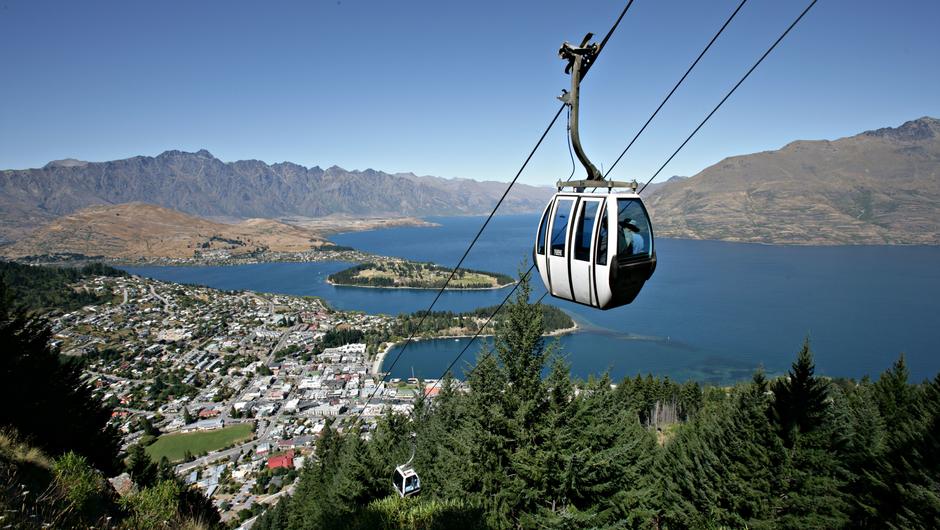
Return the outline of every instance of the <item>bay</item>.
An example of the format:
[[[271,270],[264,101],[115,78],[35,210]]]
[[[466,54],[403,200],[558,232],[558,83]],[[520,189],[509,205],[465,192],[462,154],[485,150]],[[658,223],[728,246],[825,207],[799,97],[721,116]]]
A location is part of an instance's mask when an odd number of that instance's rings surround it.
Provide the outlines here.
[[[932,378],[940,369],[937,328],[940,305],[940,247],[855,246],[851,247],[788,247],[706,241],[658,239],[658,269],[633,305],[604,312],[554,299],[546,298],[573,316],[583,331],[559,338],[555,346],[580,378],[608,371],[614,378],[644,373],[722,384],[748,378],[755,368],[762,365],[771,373],[784,373],[807,335],[811,339],[819,374],[850,377],[877,376],[904,351],[914,379]],[[434,297],[435,291],[336,287],[324,283],[326,276],[349,265],[341,263],[268,263],[226,267],[134,267],[131,272],[164,280],[203,284],[211,287],[322,296],[337,308],[391,314],[424,310]],[[406,227],[334,235],[332,241],[376,253],[454,266],[483,222],[482,216],[429,218],[441,226],[428,228]],[[514,274],[530,255],[536,215],[495,216],[463,266]],[[407,347],[391,374],[396,377],[436,377],[465,345],[465,339],[421,341]],[[447,291],[434,309],[463,310],[500,303],[508,289],[494,291]],[[480,347],[477,343],[469,348],[463,361],[472,361]],[[386,369],[399,352],[394,349],[385,361]],[[532,296],[545,292],[536,279]],[[466,363],[458,362],[458,377]]]

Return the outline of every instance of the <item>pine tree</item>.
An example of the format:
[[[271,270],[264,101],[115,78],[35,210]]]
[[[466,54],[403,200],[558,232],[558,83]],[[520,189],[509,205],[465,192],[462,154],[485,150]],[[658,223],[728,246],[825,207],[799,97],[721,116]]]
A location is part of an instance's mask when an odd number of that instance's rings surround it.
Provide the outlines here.
[[[7,405],[0,408],[0,427],[11,427],[49,453],[57,455],[73,451],[85,457],[98,469],[109,475],[119,473],[120,434],[109,423],[112,411],[95,396],[93,388],[83,379],[81,363],[77,360],[61,361],[57,351],[50,347],[51,331],[47,322],[42,318],[29,315],[21,308],[14,307],[5,285],[0,281],[0,402]]]
[[[892,436],[894,441],[889,449],[880,457],[866,477],[870,482],[871,499],[875,509],[869,522],[872,527],[903,528],[940,528],[940,482],[937,478],[940,474],[940,374],[932,382],[925,386],[922,397],[909,421],[898,425],[897,430]]]
[[[465,419],[465,398],[456,391],[456,383],[449,371],[440,383],[440,391],[429,406],[429,410],[422,425],[417,425],[415,465],[422,480],[423,495],[444,499],[462,498],[464,494],[462,483],[457,479],[466,473],[465,465],[468,460],[468,449],[461,434],[462,425]]]
[[[845,490],[851,506],[851,518],[854,527],[868,527],[875,521],[878,501],[872,497],[873,489],[871,475],[878,460],[887,451],[885,425],[880,413],[878,404],[874,396],[874,385],[865,377],[858,385],[849,385],[842,387],[834,386],[830,392],[835,416],[835,431],[839,436],[837,449],[842,456],[847,482]]]
[[[156,484],[158,469],[141,444],[135,444],[129,448],[128,453],[127,471],[139,488],[149,487]]]
[[[893,449],[899,441],[895,435],[904,431],[908,423],[917,420],[920,416],[917,406],[918,397],[916,391],[909,383],[909,371],[906,365],[905,357],[902,353],[892,367],[892,368],[882,373],[878,381],[874,386],[874,398],[885,424],[885,430],[888,434],[887,441],[889,448]]]
[[[774,400],[771,408],[772,418],[784,443],[788,448],[792,447],[798,434],[811,432],[822,423],[826,409],[827,383],[814,376],[815,369],[808,337],[786,377],[778,380],[773,385]]]
[[[833,448],[837,434],[834,429],[834,411],[828,406],[828,383],[814,376],[815,366],[807,338],[787,377],[776,381],[773,385],[774,400],[771,409],[772,420],[786,450],[786,459],[782,465],[780,492],[783,501],[780,507],[779,525],[786,528],[831,527],[843,526],[848,523],[849,505],[842,489],[847,477],[839,454]]]

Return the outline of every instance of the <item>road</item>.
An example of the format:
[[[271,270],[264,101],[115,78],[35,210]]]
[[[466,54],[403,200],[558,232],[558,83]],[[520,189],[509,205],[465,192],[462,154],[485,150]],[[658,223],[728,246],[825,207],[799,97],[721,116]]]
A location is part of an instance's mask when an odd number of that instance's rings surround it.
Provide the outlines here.
[[[222,459],[229,458],[237,455],[245,449],[249,449],[253,451],[259,440],[256,439],[241,445],[225,450],[212,453],[202,457],[197,458],[190,462],[183,463],[176,466],[176,471],[178,475],[184,475],[193,469],[215,462]]]
[[[169,305],[169,301],[161,295],[158,294],[155,289],[153,285],[151,283],[150,287],[150,291],[153,296],[157,298],[162,302],[165,311],[167,309]]]

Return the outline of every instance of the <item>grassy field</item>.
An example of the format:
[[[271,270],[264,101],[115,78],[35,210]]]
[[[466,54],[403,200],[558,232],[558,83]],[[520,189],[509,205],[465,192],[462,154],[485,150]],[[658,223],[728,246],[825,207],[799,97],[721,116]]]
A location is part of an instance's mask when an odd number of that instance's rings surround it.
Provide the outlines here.
[[[156,442],[146,448],[146,451],[154,461],[159,461],[164,455],[171,461],[182,461],[187,450],[195,455],[223,448],[235,442],[251,438],[252,434],[252,425],[248,423],[242,423],[216,430],[201,432],[168,434],[159,437]]]

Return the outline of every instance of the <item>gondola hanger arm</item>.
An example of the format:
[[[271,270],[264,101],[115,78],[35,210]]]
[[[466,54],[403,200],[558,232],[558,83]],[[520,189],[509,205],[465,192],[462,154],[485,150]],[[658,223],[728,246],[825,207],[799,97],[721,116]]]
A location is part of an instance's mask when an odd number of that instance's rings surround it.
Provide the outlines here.
[[[565,71],[571,75],[571,86],[570,91],[566,91],[558,98],[570,107],[569,130],[571,142],[577,157],[587,172],[587,181],[603,181],[603,175],[589,159],[584,151],[580,141],[579,130],[579,93],[580,81],[589,69],[597,55],[599,49],[597,43],[590,43],[593,33],[588,33],[584,38],[579,46],[575,46],[566,41],[559,50],[559,57],[568,61]]]

